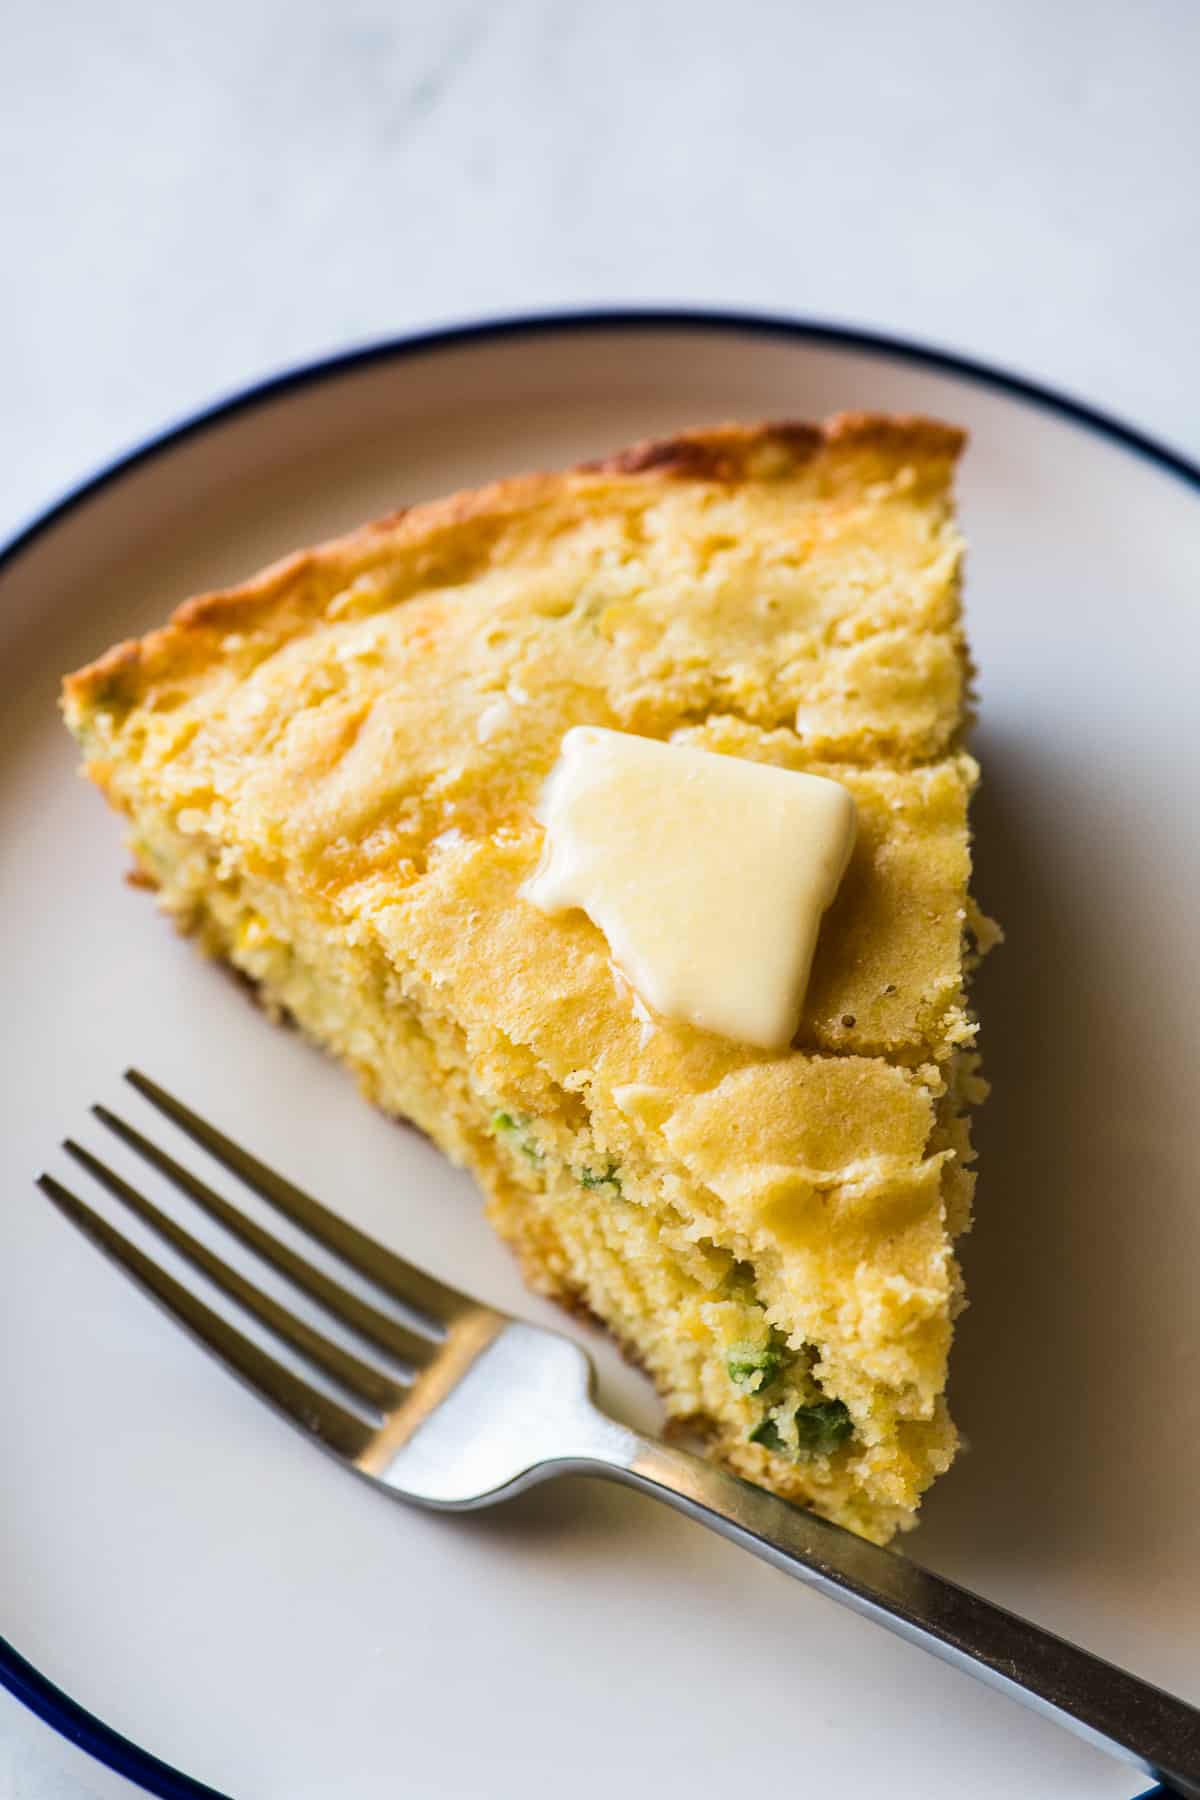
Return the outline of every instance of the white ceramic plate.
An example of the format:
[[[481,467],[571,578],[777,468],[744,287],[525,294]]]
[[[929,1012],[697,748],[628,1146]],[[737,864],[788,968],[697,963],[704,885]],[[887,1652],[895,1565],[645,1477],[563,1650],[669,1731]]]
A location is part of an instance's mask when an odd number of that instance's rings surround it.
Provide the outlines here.
[[[968,615],[981,672],[979,892],[1009,931],[979,986],[993,1096],[980,1124],[979,1225],[965,1252],[973,1306],[962,1325],[953,1385],[972,1450],[930,1496],[914,1554],[1192,1699],[1200,1699],[1200,1324],[1197,1320],[1198,866],[1193,796],[1200,638],[1200,474],[1128,433],[1003,377],[898,345],[766,321],[645,316],[522,322],[386,347],[269,385],[166,438],[66,503],[9,554],[0,609],[5,752],[0,772],[0,906],[4,1208],[0,1212],[0,1626],[18,1653],[132,1743],[236,1800],[645,1794],[682,1788],[692,1800],[738,1793],[1130,1796],[1137,1776],[641,1498],[594,1484],[563,1483],[476,1518],[427,1517],[388,1503],[323,1460],[209,1362],[70,1230],[30,1185],[95,1099],[125,1104],[119,1071],[132,1060],[416,1261],[513,1311],[545,1317],[484,1225],[471,1182],[363,1105],[341,1071],[264,1018],[124,884],[117,823],[73,774],[75,755],[54,714],[57,677],[121,636],[144,630],[184,596],[405,501],[531,466],[555,466],[695,422],[863,407],[930,411],[971,428],[961,499],[971,546]],[[583,1327],[601,1366],[602,1398],[636,1423],[655,1423],[654,1397]],[[167,1795],[196,1789],[78,1718],[84,1739]],[[70,1716],[10,1658],[3,1676],[62,1725]]]

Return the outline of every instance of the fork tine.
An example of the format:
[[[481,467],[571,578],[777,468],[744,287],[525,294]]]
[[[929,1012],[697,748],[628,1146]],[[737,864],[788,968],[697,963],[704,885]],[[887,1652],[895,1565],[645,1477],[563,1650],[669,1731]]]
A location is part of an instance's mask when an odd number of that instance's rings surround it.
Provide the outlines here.
[[[444,1328],[462,1313],[475,1310],[475,1301],[418,1270],[259,1161],[137,1070],[127,1069],[124,1076],[135,1089],[205,1149],[285,1215],[387,1293]]]
[[[36,1183],[57,1208],[84,1235],[219,1360],[298,1427],[344,1459],[354,1462],[365,1453],[375,1433],[369,1424],[277,1362],[182,1286],[57,1180],[44,1172]]]
[[[392,1355],[418,1369],[428,1364],[434,1348],[428,1339],[365,1302],[272,1235],[109,1109],[98,1105],[91,1109],[97,1119],[198,1204],[205,1212],[320,1303],[331,1314]]]
[[[62,1147],[137,1216],[239,1304],[360,1399],[382,1410],[391,1410],[403,1400],[407,1390],[379,1370],[359,1359],[303,1322],[205,1246],[83,1146],[68,1138]]]

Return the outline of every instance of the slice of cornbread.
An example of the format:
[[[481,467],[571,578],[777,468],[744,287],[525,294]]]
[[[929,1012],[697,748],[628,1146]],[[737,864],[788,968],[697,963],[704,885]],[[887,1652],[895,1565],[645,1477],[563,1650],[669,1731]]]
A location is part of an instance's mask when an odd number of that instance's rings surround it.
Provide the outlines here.
[[[950,484],[961,435],[931,421],[845,415],[820,427],[782,425],[698,431],[560,475],[526,477],[400,513],[182,607],[163,630],[117,648],[65,683],[65,709],[94,779],[130,821],[130,848],[170,914],[257,982],[266,1000],[347,1061],[380,1106],[412,1119],[477,1175],[533,1286],[595,1312],[654,1375],[671,1416],[700,1429],[734,1468],[879,1540],[910,1522],[921,1490],[951,1461],[956,1441],[943,1396],[952,1319],[961,1299],[951,1240],[967,1224],[972,1183],[965,1106],[980,1095],[963,980],[971,957],[967,805],[977,771],[960,746],[967,674]],[[579,911],[548,918],[519,895],[543,843],[532,809],[569,726],[599,724],[836,777],[854,793],[860,824],[853,861],[821,930],[801,1031],[789,1052],[770,1053],[649,1017],[611,965],[603,936]]]

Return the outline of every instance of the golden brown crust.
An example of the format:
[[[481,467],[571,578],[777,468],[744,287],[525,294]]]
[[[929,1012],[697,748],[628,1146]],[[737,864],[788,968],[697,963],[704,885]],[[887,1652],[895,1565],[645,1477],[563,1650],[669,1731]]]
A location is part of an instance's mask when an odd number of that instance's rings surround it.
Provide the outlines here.
[[[881,1538],[895,1528],[954,1449],[940,1393],[959,1286],[949,1241],[968,1211],[970,1145],[956,1111],[970,1095],[955,1074],[974,1029],[962,988],[970,760],[956,755],[963,686],[958,537],[950,487],[962,434],[931,422],[849,414],[819,427],[792,422],[688,431],[558,475],[529,475],[393,515],[180,607],[168,626],[70,679],[66,703],[95,780],[132,822],[130,842],[171,916],[256,983],[273,1017],[288,1012],[354,1069],[377,1104],[419,1120],[449,1155],[475,1169],[535,1288],[582,1298],[646,1356],[674,1413],[712,1421],[720,1454],[741,1472]],[[547,919],[519,900],[542,846],[532,807],[567,729],[582,721],[833,777],[855,795],[860,843],[822,933],[802,1040],[779,1058],[637,1014],[593,924],[581,913]],[[814,1382],[858,1423],[854,1450],[798,1472],[746,1436],[759,1414],[728,1371],[726,1349],[770,1327],[817,1358],[795,1368],[787,1406]]]
[[[580,465],[580,471],[617,474],[653,473],[677,478],[737,482],[754,476],[753,455],[767,446],[785,450],[793,467],[825,450],[866,449],[909,452],[914,458],[957,457],[965,445],[965,433],[954,427],[920,416],[847,413],[835,415],[820,424],[803,421],[767,421],[752,425],[729,424],[676,434],[666,439],[648,439],[607,457]]]
[[[70,720],[106,705],[127,706],[135,701],[141,677],[167,666],[176,651],[188,662],[204,661],[225,633],[248,626],[274,610],[292,609],[299,618],[311,615],[327,597],[364,570],[403,553],[428,551],[432,561],[439,543],[468,523],[490,524],[496,537],[506,524],[575,483],[598,477],[666,482],[695,481],[730,485],[792,471],[823,453],[833,457],[871,451],[916,462],[956,459],[966,444],[963,431],[926,417],[847,412],[818,423],[783,421],[724,425],[680,432],[668,438],[647,440],[562,473],[535,473],[510,478],[434,501],[399,509],[343,536],[284,557],[238,586],[195,596],[178,607],[164,627],[138,640],[122,642],[63,681],[63,706]],[[784,460],[775,469],[764,466],[762,452],[782,452]]]

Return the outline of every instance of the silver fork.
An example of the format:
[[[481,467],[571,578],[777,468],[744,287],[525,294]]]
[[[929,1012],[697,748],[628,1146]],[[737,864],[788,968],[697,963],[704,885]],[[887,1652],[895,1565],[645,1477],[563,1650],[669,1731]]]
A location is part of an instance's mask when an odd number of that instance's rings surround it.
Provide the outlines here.
[[[143,1075],[127,1071],[132,1086],[227,1169],[412,1316],[411,1328],[364,1300],[264,1229],[128,1123],[101,1105],[92,1108],[97,1119],[223,1226],[360,1338],[409,1370],[407,1380],[345,1349],[258,1288],[83,1146],[67,1139],[65,1150],[169,1245],[342,1391],[344,1402],[306,1381],[215,1312],[49,1173],[37,1184],[69,1220],[251,1389],[343,1464],[393,1496],[434,1509],[463,1510],[490,1505],[554,1475],[582,1473],[621,1481],[674,1507],[809,1585],[1059,1722],[1192,1800],[1200,1800],[1200,1710],[897,1555],[867,1542],[675,1446],[640,1435],[602,1414],[591,1400],[592,1366],[582,1347],[555,1332],[508,1317],[419,1271],[277,1174]]]

